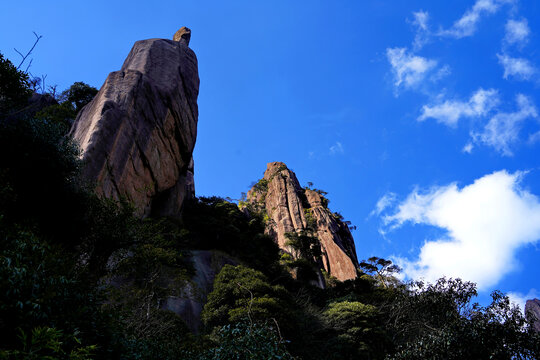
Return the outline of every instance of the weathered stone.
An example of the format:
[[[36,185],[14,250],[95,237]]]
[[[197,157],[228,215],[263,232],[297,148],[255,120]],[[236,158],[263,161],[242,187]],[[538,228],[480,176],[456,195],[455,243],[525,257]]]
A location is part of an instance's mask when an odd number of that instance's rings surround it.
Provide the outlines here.
[[[355,278],[358,265],[354,241],[347,225],[331,212],[326,206],[326,200],[316,191],[302,188],[293,172],[282,162],[273,162],[268,164],[262,180],[247,193],[247,200],[255,206],[261,207],[266,213],[269,219],[266,226],[266,232],[271,235],[282,250],[294,255],[294,250],[287,246],[287,240],[286,233],[303,231],[308,229],[308,215],[314,222],[315,232],[322,254],[320,266],[333,276],[342,281]]]
[[[194,195],[192,151],[196,142],[198,114],[197,100],[199,88],[197,59],[194,52],[183,42],[161,39],[151,39],[136,42],[120,70],[109,74],[103,86],[93,100],[80,111],[70,133],[80,146],[85,164],[83,174],[91,181],[95,182],[97,192],[106,197],[116,199],[125,198],[133,203],[139,215],[146,216],[150,214],[176,216],[180,213],[184,200]]]
[[[181,42],[187,46],[189,46],[189,44],[191,36],[191,31],[190,29],[186,27],[182,27],[175,33],[173,37],[173,41],[176,41]]]
[[[213,290],[213,285],[216,275],[220,272],[224,265],[229,264],[234,266],[238,265],[237,261],[226,255],[218,251],[197,250],[191,252],[190,258],[193,264],[195,274],[188,285],[181,289],[177,289],[179,296],[171,296],[166,299],[162,306],[163,309],[171,310],[177,314],[185,321],[187,325],[193,332],[198,333],[201,326],[201,313],[205,303],[206,303],[208,294]]]
[[[533,299],[531,300],[527,300],[526,303],[525,308],[525,312],[526,316],[532,316],[534,320],[533,325],[534,323],[534,329],[538,332],[540,332],[540,300],[538,299]]]

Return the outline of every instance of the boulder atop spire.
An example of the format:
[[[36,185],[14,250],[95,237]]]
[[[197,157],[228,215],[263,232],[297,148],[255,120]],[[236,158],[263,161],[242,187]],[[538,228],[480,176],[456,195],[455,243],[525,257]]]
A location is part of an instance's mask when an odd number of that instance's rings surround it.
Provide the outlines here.
[[[187,46],[189,46],[190,39],[191,35],[191,29],[190,29],[186,27],[182,27],[175,33],[173,37],[173,41],[181,42],[182,43]]]

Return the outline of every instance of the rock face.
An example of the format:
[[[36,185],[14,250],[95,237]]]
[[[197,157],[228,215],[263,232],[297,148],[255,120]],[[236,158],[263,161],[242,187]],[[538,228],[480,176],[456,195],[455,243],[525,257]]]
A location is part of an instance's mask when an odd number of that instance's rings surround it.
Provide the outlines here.
[[[540,300],[538,299],[534,299],[532,300],[527,300],[525,307],[525,314],[528,316],[533,316],[535,320],[534,321],[534,327],[537,332],[540,332]]]
[[[171,296],[163,303],[162,308],[173,311],[184,320],[191,331],[198,333],[201,326],[201,313],[208,295],[213,289],[213,283],[216,276],[226,263],[235,266],[239,264],[230,257],[217,251],[198,250],[191,252],[191,259],[193,263],[195,274],[189,285],[180,290],[180,296]]]
[[[294,232],[299,233],[310,230],[316,238],[322,254],[319,265],[327,272],[341,281],[356,278],[356,270],[358,266],[354,241],[347,225],[341,220],[340,216],[331,212],[327,207],[328,201],[316,191],[302,188],[293,172],[289,170],[285,164],[280,162],[273,162],[268,164],[264,176],[247,194],[247,201],[263,210],[268,218],[266,232],[272,236],[282,250],[296,256],[294,249],[287,245],[288,239],[286,234]]]
[[[118,199],[124,197],[135,205],[137,213],[142,216],[153,215],[178,216],[185,199],[194,196],[193,165],[192,154],[197,136],[199,78],[196,54],[188,47],[190,31],[184,27],[178,41],[162,39],[150,39],[136,42],[120,70],[110,73],[101,89],[92,101],[80,111],[70,133],[80,146],[85,165],[83,175],[95,183],[97,192],[108,198]]]

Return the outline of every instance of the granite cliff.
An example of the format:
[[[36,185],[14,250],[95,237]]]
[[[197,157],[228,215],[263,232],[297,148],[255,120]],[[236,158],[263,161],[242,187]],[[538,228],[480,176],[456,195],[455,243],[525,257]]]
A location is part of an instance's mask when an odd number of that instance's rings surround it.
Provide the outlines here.
[[[331,212],[327,206],[328,202],[321,191],[301,187],[295,174],[283,162],[273,162],[268,164],[263,177],[247,194],[247,202],[264,212],[267,226],[266,230],[268,234],[272,236],[281,249],[295,257],[299,256],[296,250],[289,245],[290,234],[308,232],[317,239],[315,246],[319,247],[321,256],[318,260],[319,266],[332,276],[342,281],[356,278],[358,265],[354,241],[347,225],[342,220],[339,214]]]
[[[525,312],[526,316],[530,316],[533,318],[533,322],[534,328],[537,332],[540,332],[540,300],[535,298],[536,299],[527,300],[525,306]]]
[[[83,176],[95,183],[97,193],[106,197],[116,199],[124,198],[133,203],[138,214],[142,216],[155,215],[178,216],[186,199],[194,196],[193,163],[192,155],[197,135],[199,79],[196,54],[189,47],[190,29],[183,27],[174,35],[175,40],[155,39],[137,41],[119,71],[111,72],[95,98],[79,112],[70,134],[79,144],[84,162]]]
[[[117,200],[124,198],[133,204],[137,215],[141,217],[180,216],[186,199],[194,198],[193,160],[192,156],[197,134],[199,80],[196,55],[188,46],[191,33],[188,28],[181,28],[171,40],[157,39],[137,41],[119,71],[111,72],[95,98],[79,112],[70,133],[79,145],[84,163],[83,176],[94,183],[97,193],[104,197]],[[263,179],[248,193],[248,200],[266,213],[266,231],[284,252],[296,259],[313,257],[316,279],[305,280],[320,287],[326,287],[322,270],[341,281],[355,278],[358,264],[353,240],[347,224],[327,208],[327,201],[319,191],[300,187],[295,174],[282,163],[269,163]],[[171,310],[181,316],[191,329],[197,333],[200,326],[200,315],[208,294],[212,289],[214,278],[225,264],[236,264],[235,260],[211,249],[206,250],[191,250],[189,256],[195,272],[190,284],[176,290],[177,295],[169,297],[160,303],[161,308]],[[310,256],[290,246],[288,236],[305,233],[316,242],[308,246],[315,248],[317,256]],[[120,283],[128,281],[121,277],[113,281]]]

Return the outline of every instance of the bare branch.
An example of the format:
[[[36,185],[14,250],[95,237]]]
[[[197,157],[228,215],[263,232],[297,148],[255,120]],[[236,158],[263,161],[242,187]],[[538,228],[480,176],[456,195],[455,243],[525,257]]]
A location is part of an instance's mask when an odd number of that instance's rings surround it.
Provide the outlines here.
[[[251,312],[252,304],[254,300],[254,296],[252,292],[246,287],[244,286],[239,282],[237,282],[237,285],[242,288],[248,291],[250,294],[251,299],[249,304],[248,311],[248,316],[250,323],[250,327],[254,326],[253,325],[253,321],[251,316]]]
[[[42,37],[43,36],[39,35],[35,32],[32,33],[35,35],[36,39],[33,45],[26,55],[24,55],[16,49],[14,49],[22,58],[22,60],[18,66],[17,65],[17,69],[21,69],[20,68],[34,49],[39,41]],[[29,67],[30,66],[28,66],[27,71]]]
[[[281,333],[279,325],[277,321],[273,316],[272,319],[274,322],[277,328],[279,337],[280,338],[280,342],[283,343],[284,341],[282,336]]]
[[[20,56],[24,58],[24,55],[15,48],[14,49]]]
[[[33,61],[33,59],[30,59],[30,61],[25,71],[25,73],[28,73],[28,71]]]

